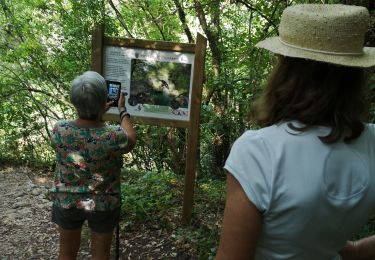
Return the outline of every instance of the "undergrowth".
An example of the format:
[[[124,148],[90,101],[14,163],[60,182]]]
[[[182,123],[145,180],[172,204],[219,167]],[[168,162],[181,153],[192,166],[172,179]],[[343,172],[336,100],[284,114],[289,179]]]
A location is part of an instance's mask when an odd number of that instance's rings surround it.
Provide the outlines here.
[[[220,228],[224,206],[225,190],[225,182],[219,180],[205,179],[199,179],[196,183],[191,225],[185,226],[181,225],[184,178],[171,172],[151,172],[123,171],[122,192],[122,223],[125,227],[125,230],[136,230],[140,225],[144,225],[150,228],[161,229],[166,229],[170,233],[170,237],[176,245],[189,251],[195,254],[198,259],[211,259],[215,255],[219,239]]]

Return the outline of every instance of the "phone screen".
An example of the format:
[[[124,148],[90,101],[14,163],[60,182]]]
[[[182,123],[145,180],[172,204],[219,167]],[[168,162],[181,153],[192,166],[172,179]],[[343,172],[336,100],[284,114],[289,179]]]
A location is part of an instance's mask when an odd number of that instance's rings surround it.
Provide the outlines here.
[[[108,81],[107,79],[107,87],[108,93],[107,102],[113,101],[114,102],[110,105],[117,107],[121,89],[121,84],[120,82],[112,81]]]

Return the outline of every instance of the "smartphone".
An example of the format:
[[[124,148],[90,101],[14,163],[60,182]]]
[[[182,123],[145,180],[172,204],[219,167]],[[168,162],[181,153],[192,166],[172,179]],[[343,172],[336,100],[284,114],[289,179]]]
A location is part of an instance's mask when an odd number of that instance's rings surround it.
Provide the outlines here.
[[[107,102],[113,101],[114,102],[110,105],[113,107],[117,107],[118,106],[118,102],[120,95],[121,88],[121,84],[120,82],[107,80],[107,92],[108,90]]]

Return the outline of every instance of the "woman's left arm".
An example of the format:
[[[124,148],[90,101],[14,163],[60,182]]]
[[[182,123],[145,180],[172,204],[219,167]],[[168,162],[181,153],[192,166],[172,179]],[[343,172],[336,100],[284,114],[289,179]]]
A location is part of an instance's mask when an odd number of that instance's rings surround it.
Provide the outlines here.
[[[127,135],[127,144],[124,150],[124,154],[129,152],[135,147],[136,141],[136,133],[131,119],[129,114],[120,118],[120,122],[121,126],[124,130]],[[125,98],[123,93],[121,91],[120,96],[118,103],[118,109],[126,112],[125,102]]]
[[[258,209],[254,205],[247,197],[239,182],[235,179],[231,173],[227,173],[227,196],[223,222],[219,248],[215,259],[220,260],[233,259],[237,260],[244,259],[254,259],[255,251],[258,239],[260,235],[262,222],[262,216]]]

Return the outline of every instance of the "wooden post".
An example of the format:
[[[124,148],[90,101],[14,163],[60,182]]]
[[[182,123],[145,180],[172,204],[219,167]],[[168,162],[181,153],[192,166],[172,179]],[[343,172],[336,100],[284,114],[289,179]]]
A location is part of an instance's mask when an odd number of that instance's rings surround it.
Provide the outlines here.
[[[93,31],[92,36],[92,47],[91,60],[92,70],[97,72],[102,75],[103,69],[103,47],[104,29],[104,25],[97,25]]]
[[[192,90],[191,99],[190,121],[189,121],[187,141],[187,149],[186,162],[185,175],[184,198],[183,202],[182,223],[187,226],[190,222],[193,204],[194,192],[194,188],[196,176],[198,153],[198,148],[200,119],[201,103],[202,95],[203,73],[204,69],[205,53],[207,41],[200,33],[197,37],[195,49],[195,58]]]

